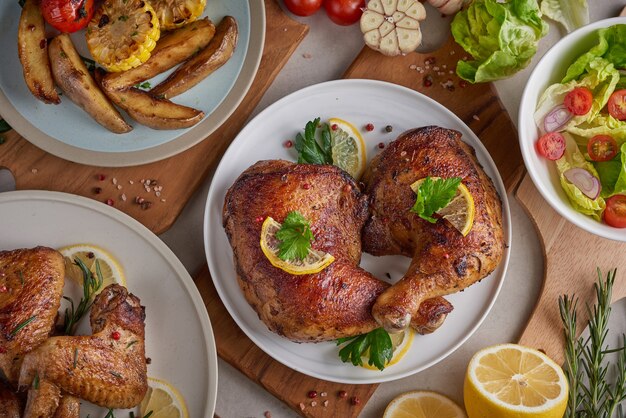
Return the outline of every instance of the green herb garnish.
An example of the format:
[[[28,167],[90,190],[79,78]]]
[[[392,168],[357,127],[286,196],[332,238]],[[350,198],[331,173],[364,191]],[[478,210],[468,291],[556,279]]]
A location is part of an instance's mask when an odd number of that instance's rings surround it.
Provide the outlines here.
[[[295,142],[295,148],[298,152],[298,163],[321,164],[333,164],[332,153],[331,136],[329,127],[326,123],[321,126],[321,143],[317,141],[315,134],[321,118],[317,118],[313,121],[309,121],[305,126],[304,135],[298,132]]]
[[[153,410],[151,410],[142,418],[148,418],[153,414]]]
[[[136,84],[134,87],[142,89],[150,89],[151,87],[151,86],[150,82],[146,81],[145,82]]]
[[[120,378],[121,380],[122,376],[122,375],[114,371],[110,371],[110,374],[116,377],[116,378]]]
[[[122,15],[117,19],[120,21],[124,22],[128,20],[129,18],[130,17],[126,15]]]
[[[39,376],[37,372],[36,373],[33,382],[33,388],[36,390],[38,390],[40,385]]]
[[[626,334],[622,334],[621,348],[609,349],[605,342],[608,332],[608,322],[611,311],[612,288],[615,280],[616,270],[609,272],[605,281],[602,280],[602,272],[598,269],[598,280],[595,286],[597,303],[591,308],[588,303],[586,307],[589,318],[589,334],[587,338],[577,337],[577,308],[578,298],[565,295],[560,297],[558,302],[564,329],[566,356],[564,371],[569,382],[569,398],[565,418],[594,417],[613,417],[616,412],[618,418],[624,417],[621,404],[626,398]],[[606,354],[619,352],[618,361],[615,365],[616,377],[614,384],[610,384],[607,379],[609,367],[605,360]]]
[[[14,337],[17,333],[34,320],[36,319],[36,315],[34,315],[17,325],[10,333],[11,337]]]
[[[12,128],[4,119],[0,119],[0,133],[4,133],[12,129]]]
[[[95,70],[96,68],[96,62],[92,59],[85,57],[81,55],[80,57],[85,64],[89,72],[90,71],[91,72]]]
[[[113,409],[109,409],[107,413],[104,418],[115,418],[114,412]]]
[[[68,57],[66,53],[63,51],[62,52],[61,50],[60,55],[62,58],[66,58]]]
[[[287,214],[284,220],[281,227],[276,233],[276,237],[279,241],[278,246],[279,248],[278,257],[283,260],[291,260],[295,259],[302,260],[307,256],[311,246],[311,242],[314,238],[308,221],[297,211],[292,211]]]
[[[19,278],[20,278],[21,285],[23,288],[25,281],[23,274],[21,270],[19,270],[18,273]]]
[[[78,354],[78,348],[75,348],[74,353],[73,366],[74,370],[77,366]]]
[[[73,335],[76,329],[77,324],[80,320],[87,312],[93,303],[94,294],[101,288],[103,281],[99,260],[95,262],[97,279],[79,258],[75,258],[74,263],[81,269],[83,276],[83,295],[76,309],[72,299],[64,296],[63,298],[70,302],[70,307],[65,309],[64,326],[64,331],[66,335]]]
[[[132,340],[134,341],[129,342],[126,347],[127,349],[131,347],[133,345],[139,341],[136,340]]]
[[[431,223],[436,223],[437,219],[432,216],[435,213],[446,206],[454,197],[461,182],[462,178],[458,177],[443,179],[434,179],[428,176],[421,183],[418,188],[416,201],[411,211],[417,214],[423,219]]]
[[[341,338],[337,340],[337,345],[341,345],[348,342],[339,352],[339,356],[343,362],[350,362],[357,367],[362,365],[362,357],[365,352],[369,352],[369,356],[368,365],[377,367],[379,370],[383,370],[388,362],[393,358],[393,352],[392,341],[387,331],[382,328],[378,328],[370,332],[354,337]]]

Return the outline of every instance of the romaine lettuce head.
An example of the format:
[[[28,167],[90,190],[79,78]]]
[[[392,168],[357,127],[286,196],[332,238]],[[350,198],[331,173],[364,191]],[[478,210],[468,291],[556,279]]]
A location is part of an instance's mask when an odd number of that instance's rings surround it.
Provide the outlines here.
[[[581,55],[568,69],[565,76],[562,81],[564,83],[576,79],[586,71],[590,62],[599,57],[602,57],[613,64],[615,68],[620,69],[626,68],[626,45],[624,41],[626,38],[626,24],[620,24],[598,30],[599,41],[597,45],[593,47],[587,52]]]
[[[575,185],[571,183],[565,178],[564,173],[571,168],[583,168],[598,178],[598,173],[593,165],[585,159],[584,155],[580,151],[575,141],[570,134],[564,133],[566,140],[566,148],[564,156],[556,161],[557,169],[559,173],[561,185],[574,209],[579,212],[590,216],[599,221],[601,220],[601,215],[606,206],[605,201],[601,195],[593,200],[586,196]]]
[[[541,15],[536,0],[511,0],[504,2],[499,2],[495,0],[474,0],[467,9],[457,13],[452,23],[452,33],[456,41],[473,57],[474,61],[459,61],[457,65],[457,74],[462,78],[473,83],[490,81],[507,77],[526,67],[536,52],[538,40],[547,33],[548,27],[546,23],[541,20]]]

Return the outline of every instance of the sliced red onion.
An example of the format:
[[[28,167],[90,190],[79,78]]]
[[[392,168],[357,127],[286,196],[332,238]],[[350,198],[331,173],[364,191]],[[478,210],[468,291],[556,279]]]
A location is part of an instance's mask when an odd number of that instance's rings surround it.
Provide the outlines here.
[[[593,200],[594,200],[599,196],[601,189],[601,184],[598,178],[592,175],[589,171],[582,168],[572,168],[563,173],[566,179],[576,186],[583,194]]]
[[[564,105],[559,105],[549,112],[544,119],[544,128],[546,132],[552,132],[559,131],[573,116],[567,109]]]

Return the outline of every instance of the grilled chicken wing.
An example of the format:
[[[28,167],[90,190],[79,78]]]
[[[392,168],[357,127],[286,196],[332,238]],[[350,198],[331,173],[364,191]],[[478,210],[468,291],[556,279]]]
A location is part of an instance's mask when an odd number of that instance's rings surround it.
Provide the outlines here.
[[[145,314],[138,298],[131,294],[122,286],[114,284],[104,289],[95,299],[91,310],[90,319],[93,335],[89,336],[63,336],[50,338],[38,348],[25,356],[20,373],[20,387],[30,386],[36,376],[59,387],[62,391],[107,408],[130,408],[136,406],[143,398],[147,390],[147,375],[144,339],[144,326]],[[119,339],[111,337],[114,332],[119,333]]]
[[[53,249],[41,247],[30,249],[21,249],[10,251],[0,251],[0,321],[0,369],[11,383],[16,383],[22,358],[27,353],[39,346],[52,332],[59,307],[64,283],[65,269],[62,255]]]
[[[80,400],[72,395],[63,394],[60,400],[59,405],[53,417],[54,418],[80,418]]]
[[[16,394],[8,385],[1,381],[0,382],[0,418],[20,418],[21,414],[21,406],[20,401]]]
[[[363,178],[373,214],[364,227],[363,244],[364,250],[374,255],[402,254],[413,258],[408,271],[402,279],[379,296],[373,308],[373,314],[378,322],[391,332],[399,332],[407,327],[423,300],[459,291],[485,277],[497,267],[502,257],[504,244],[501,209],[501,202],[492,182],[478,163],[473,149],[462,141],[460,132],[437,127],[424,127],[405,132],[385,149],[370,165]],[[464,237],[446,221],[440,220],[433,225],[410,211],[415,201],[415,194],[410,187],[414,181],[428,176],[447,178],[460,176],[473,197],[476,211],[472,231]]]
[[[58,407],[61,396],[61,392],[57,386],[45,380],[37,378],[37,380],[29,390],[24,414],[24,418],[42,418],[53,417]]]
[[[229,190],[226,196],[223,214],[224,226],[232,247],[239,284],[247,300],[270,330],[294,341],[318,342],[366,333],[378,327],[370,314],[375,298],[389,286],[359,267],[361,252],[360,236],[363,225],[368,216],[366,198],[351,177],[336,167],[324,165],[295,164],[285,161],[261,161],[246,170]],[[270,216],[281,223],[289,212],[298,210],[310,223],[315,237],[312,248],[334,255],[335,261],[319,273],[295,276],[273,266],[262,252],[259,243],[262,223],[257,221]],[[447,312],[435,307],[424,312],[430,316],[417,318],[415,323],[426,329],[437,324]]]

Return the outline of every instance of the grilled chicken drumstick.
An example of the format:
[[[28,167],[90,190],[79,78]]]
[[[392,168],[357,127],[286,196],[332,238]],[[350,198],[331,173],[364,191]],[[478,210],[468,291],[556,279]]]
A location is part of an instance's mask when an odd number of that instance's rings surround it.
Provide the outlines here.
[[[373,160],[363,177],[373,214],[364,227],[363,246],[365,251],[374,255],[400,254],[413,258],[409,269],[403,278],[380,295],[373,308],[373,315],[384,328],[391,332],[399,332],[408,327],[423,300],[460,291],[490,274],[499,264],[503,254],[504,242],[500,199],[492,183],[476,159],[474,150],[462,141],[460,132],[432,126],[411,130],[404,133]],[[472,229],[465,237],[444,219],[432,224],[410,211],[417,197],[409,185],[427,176],[444,178],[459,177],[472,195],[475,206],[475,215]]]

